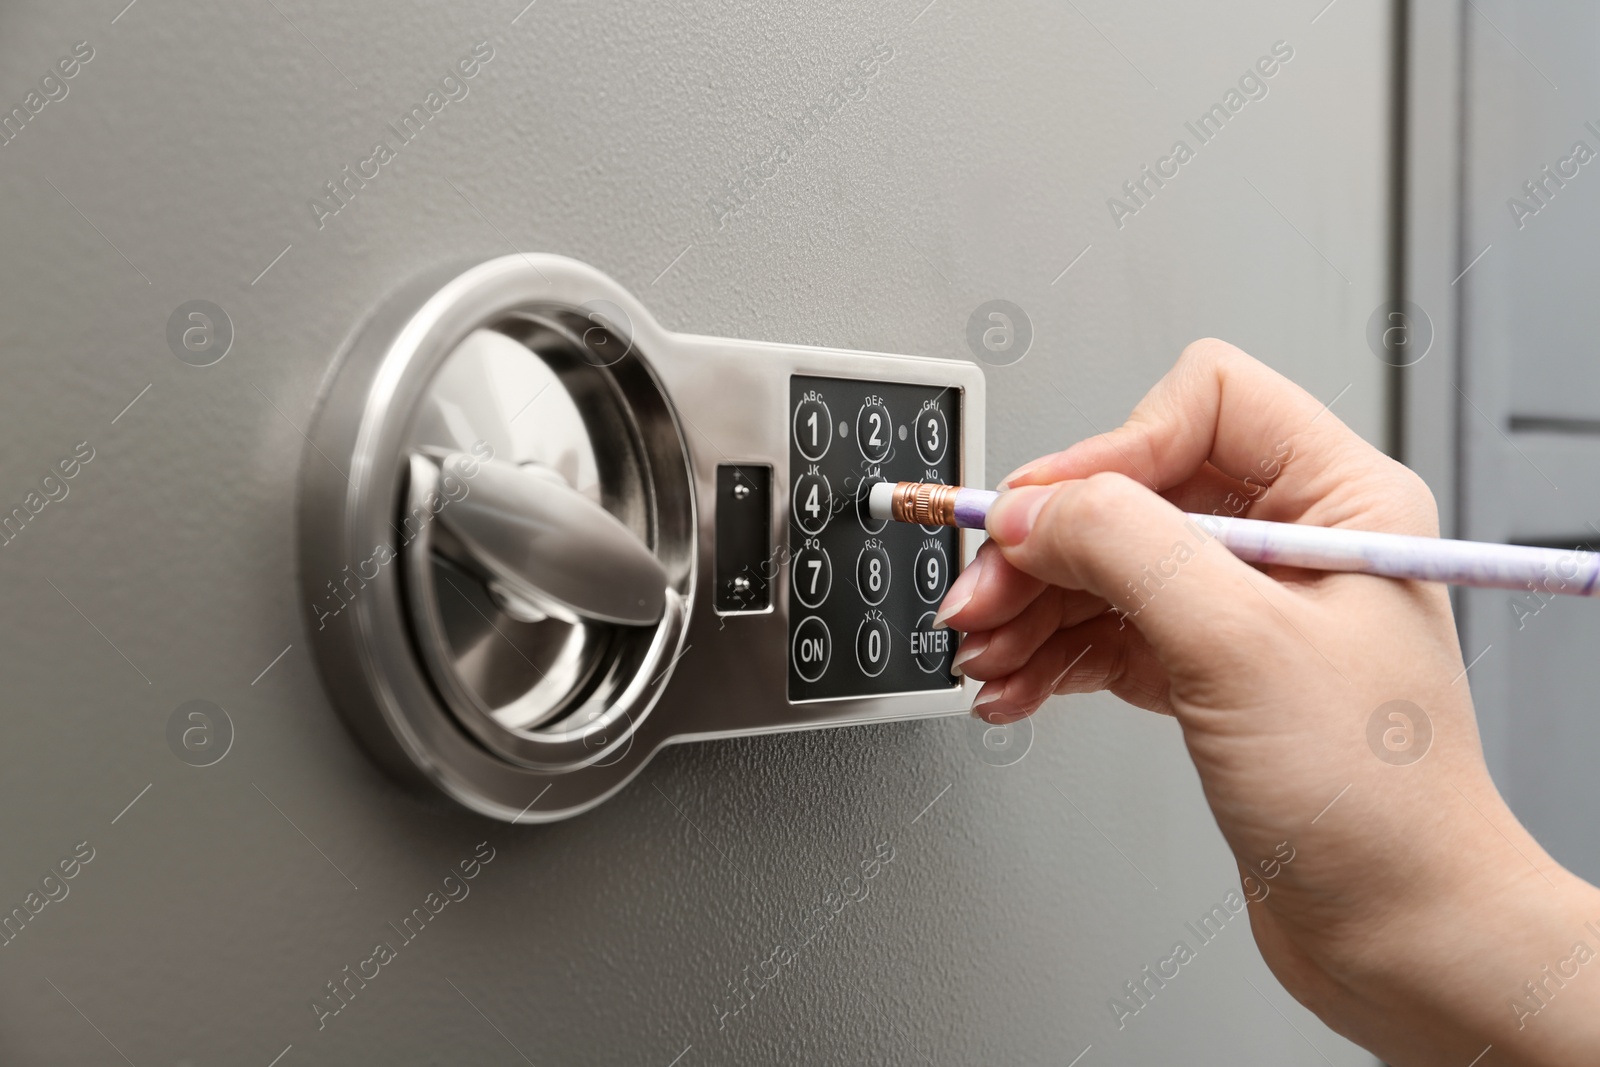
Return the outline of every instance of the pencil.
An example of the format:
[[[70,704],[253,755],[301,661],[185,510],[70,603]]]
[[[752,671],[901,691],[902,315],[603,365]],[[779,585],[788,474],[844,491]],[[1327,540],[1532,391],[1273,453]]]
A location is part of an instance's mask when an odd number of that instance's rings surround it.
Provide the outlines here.
[[[1363,573],[1394,578],[1440,582],[1473,587],[1528,590],[1541,589],[1549,593],[1582,596],[1600,595],[1600,553],[1414,536],[1189,513],[1188,518],[1207,538],[1215,539],[1241,560],[1256,564],[1277,564],[1316,570]],[[929,483],[882,483],[871,487],[868,507],[873,519],[981,530],[998,492]]]

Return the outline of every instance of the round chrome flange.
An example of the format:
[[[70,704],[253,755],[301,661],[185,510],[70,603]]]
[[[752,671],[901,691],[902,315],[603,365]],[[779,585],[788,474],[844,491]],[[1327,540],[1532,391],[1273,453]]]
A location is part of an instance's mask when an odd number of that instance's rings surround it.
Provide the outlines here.
[[[650,753],[630,742],[663,690],[683,641],[694,587],[696,522],[692,476],[679,424],[644,351],[657,328],[627,294],[597,272],[559,256],[512,256],[416,282],[370,318],[344,356],[320,409],[302,471],[299,572],[317,659],[340,712],[385,765],[410,781],[426,781],[476,810],[505,820],[540,821],[581,811],[621,785]],[[613,545],[635,537],[650,572],[665,579],[651,610],[637,618],[589,608],[584,596],[548,596],[482,556],[464,522],[484,522],[485,469],[526,497],[535,535],[545,521],[603,523]],[[530,561],[559,577],[561,560]]]

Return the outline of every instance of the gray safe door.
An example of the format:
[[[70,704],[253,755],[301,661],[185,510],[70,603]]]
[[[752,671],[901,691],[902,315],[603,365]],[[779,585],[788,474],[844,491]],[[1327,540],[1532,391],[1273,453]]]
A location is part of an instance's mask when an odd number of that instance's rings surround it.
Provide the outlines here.
[[[957,717],[672,745],[597,809],[546,827],[498,822],[395,783],[348,731],[322,681],[297,569],[298,479],[338,358],[391,293],[442,266],[523,252],[560,253],[604,270],[674,332],[947,358],[986,376],[989,476],[1115,423],[1193,337],[1232,339],[1298,379],[1365,435],[1381,435],[1385,380],[1363,334],[1384,293],[1389,15],[1384,5],[927,3],[793,5],[279,0],[224,5],[20,3],[0,11],[0,290],[0,500],[13,518],[0,547],[4,744],[0,1061],[10,1064],[315,1064],[1188,1063],[1363,1064],[1369,1060],[1293,1003],[1261,964],[1242,916],[1196,946],[1185,930],[1239,887],[1172,723],[1101,698],[1059,699],[1030,727],[996,736]],[[707,708],[736,719],[750,678],[698,672],[692,647],[678,664]],[[1127,988],[1183,938],[1196,957],[1145,1002]],[[1211,109],[1234,91],[1246,101],[1222,124]],[[1264,56],[1275,73],[1240,85]]]

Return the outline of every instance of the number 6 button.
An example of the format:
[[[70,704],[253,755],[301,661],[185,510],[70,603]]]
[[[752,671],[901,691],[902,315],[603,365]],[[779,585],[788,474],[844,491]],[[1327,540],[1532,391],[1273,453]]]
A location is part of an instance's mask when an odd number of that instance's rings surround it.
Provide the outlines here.
[[[793,513],[795,520],[802,530],[810,535],[820,533],[831,517],[831,489],[825,476],[813,471],[800,475],[795,484],[793,503]]]
[[[892,427],[888,410],[883,401],[877,398],[870,398],[859,410],[856,429],[859,446],[864,457],[873,463],[882,462],[890,452]]]

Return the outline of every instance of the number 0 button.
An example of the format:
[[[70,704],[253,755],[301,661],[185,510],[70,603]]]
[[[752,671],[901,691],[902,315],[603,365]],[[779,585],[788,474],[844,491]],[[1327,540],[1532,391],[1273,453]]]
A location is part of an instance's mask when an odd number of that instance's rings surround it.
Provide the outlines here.
[[[884,671],[889,658],[890,638],[888,623],[882,617],[864,619],[860,625],[856,637],[856,655],[859,668],[866,677],[876,677]]]
[[[890,583],[890,557],[882,546],[865,547],[857,558],[857,586],[865,603],[872,606],[880,605],[887,595]]]
[[[920,413],[916,426],[916,440],[919,453],[925,463],[931,465],[939,463],[946,452],[948,431],[945,416],[939,408],[927,408]]]
[[[831,515],[831,489],[825,476],[818,473],[808,472],[797,479],[794,490],[793,513],[795,520],[802,530],[809,534],[817,534],[826,526]]]
[[[795,443],[802,456],[811,461],[818,461],[826,454],[833,435],[833,428],[828,407],[820,398],[804,399],[796,408],[793,428]]]
[[[880,401],[870,401],[862,406],[858,414],[856,430],[858,443],[863,456],[872,462],[881,462],[887,457],[891,446],[892,427],[887,406]]]

